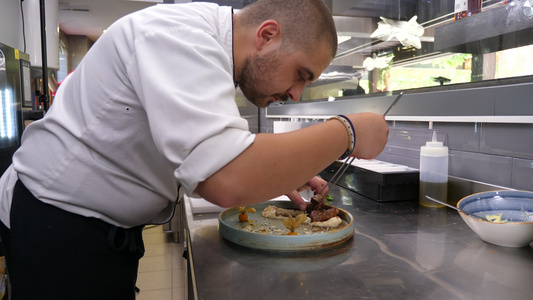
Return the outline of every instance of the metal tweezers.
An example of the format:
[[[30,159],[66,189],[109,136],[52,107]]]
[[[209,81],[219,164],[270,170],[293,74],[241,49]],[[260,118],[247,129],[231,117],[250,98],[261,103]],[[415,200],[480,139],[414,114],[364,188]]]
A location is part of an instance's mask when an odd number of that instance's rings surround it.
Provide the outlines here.
[[[350,157],[345,159],[340,167],[331,178],[328,182],[320,191],[317,195],[321,195],[322,193],[326,188],[327,187],[329,191],[335,185],[345,172],[352,163],[355,158],[356,157]],[[322,204],[322,198],[321,196],[320,201],[317,201],[313,196],[313,199],[312,197],[308,206],[308,212],[320,209],[320,208]]]
[[[404,93],[403,90],[393,102],[390,106],[385,112],[383,115],[385,117],[387,114],[392,108],[400,99],[403,95]]]
[[[318,194],[322,194],[327,186],[329,191],[338,181],[352,163],[355,157],[349,157],[343,161],[341,166],[335,173],[325,186],[322,188]],[[322,201],[321,197],[319,202],[315,198],[311,198],[310,202],[308,206],[308,211],[316,210],[320,209]],[[385,112],[383,115],[385,117],[386,115],[391,109],[400,99],[403,96],[404,92],[402,91]]]
[[[321,194],[325,188],[326,187],[328,187],[328,190],[332,188],[342,176],[346,170],[352,163],[355,158],[356,157],[350,157],[346,159],[345,159],[342,165],[341,166],[333,176],[325,187],[323,187],[319,194]],[[385,112],[383,115],[384,117],[391,109],[400,99],[403,95],[405,93],[402,91]]]
[[[352,163],[355,158],[356,157],[350,157],[345,159],[340,167],[328,182],[327,185],[323,187],[321,191],[319,193],[320,195],[323,191],[327,186],[329,191],[334,185],[335,185],[345,172]]]

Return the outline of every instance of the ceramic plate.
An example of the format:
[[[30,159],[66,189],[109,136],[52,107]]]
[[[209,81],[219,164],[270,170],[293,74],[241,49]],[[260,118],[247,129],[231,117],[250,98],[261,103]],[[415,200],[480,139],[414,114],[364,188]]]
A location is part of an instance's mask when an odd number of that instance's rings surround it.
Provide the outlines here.
[[[291,252],[314,251],[327,249],[335,247],[349,240],[354,235],[354,223],[353,216],[345,210],[339,208],[339,215],[343,221],[343,225],[325,232],[306,234],[290,235],[262,233],[254,232],[244,229],[245,226],[263,226],[265,222],[269,222],[269,228],[284,230],[285,228],[281,220],[276,220],[266,219],[261,216],[263,209],[270,205],[282,208],[293,209],[297,208],[291,201],[269,201],[249,206],[256,208],[256,213],[248,213],[249,218],[248,223],[238,221],[238,208],[232,208],[222,211],[219,216],[219,231],[222,237],[236,244],[250,248],[269,251]],[[325,205],[326,209],[332,207]]]

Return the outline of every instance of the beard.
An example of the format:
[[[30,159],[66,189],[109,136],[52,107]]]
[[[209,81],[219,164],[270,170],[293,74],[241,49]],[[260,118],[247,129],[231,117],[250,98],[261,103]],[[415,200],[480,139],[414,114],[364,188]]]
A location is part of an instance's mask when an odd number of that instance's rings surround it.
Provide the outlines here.
[[[280,66],[280,55],[275,52],[271,52],[261,56],[248,56],[244,61],[240,76],[239,86],[245,97],[252,103],[258,107],[266,107],[273,101],[273,97],[277,97],[280,101],[286,101],[289,97],[285,94],[268,94],[265,90],[271,86],[273,81],[275,69]]]

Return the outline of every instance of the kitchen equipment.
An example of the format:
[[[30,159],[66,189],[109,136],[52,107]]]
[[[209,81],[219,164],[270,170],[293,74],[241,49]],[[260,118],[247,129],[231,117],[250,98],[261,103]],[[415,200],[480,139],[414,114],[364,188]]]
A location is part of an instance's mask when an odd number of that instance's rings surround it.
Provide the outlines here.
[[[465,223],[484,241],[496,245],[508,247],[523,247],[527,246],[533,242],[533,192],[525,191],[501,190],[497,191],[491,191],[473,194],[462,198],[457,204],[458,208],[464,211],[481,215],[488,219],[497,218],[501,218],[501,222],[489,221],[485,221],[471,217],[463,212],[459,212]]]
[[[24,108],[28,101],[31,108],[32,101],[29,55],[7,45],[0,43],[0,175],[4,172],[11,163],[13,153],[17,150],[20,145],[20,141],[24,126]]]
[[[338,185],[379,202],[399,201],[408,200],[418,200],[419,188],[419,170],[402,165],[390,163],[378,160],[355,160],[348,166],[347,170],[340,180],[337,181]],[[336,161],[319,174],[326,180],[332,176],[341,165],[341,161]]]
[[[419,204],[428,207],[441,207],[443,205],[427,200],[426,195],[428,195],[445,203],[447,196],[448,174],[448,147],[443,146],[443,142],[437,141],[436,131],[433,132],[432,140],[427,142],[426,145],[421,147],[420,152],[420,185]]]
[[[282,252],[304,252],[324,250],[333,248],[342,244],[349,240],[354,235],[354,220],[352,215],[345,210],[339,208],[339,217],[346,223],[338,228],[334,228],[327,232],[316,233],[312,234],[286,235],[279,235],[246,231],[243,226],[260,226],[265,222],[270,222],[268,226],[272,226],[276,229],[285,229],[282,220],[275,220],[267,219],[261,216],[261,212],[269,205],[273,205],[277,207],[291,209],[299,209],[290,201],[268,201],[246,207],[254,207],[257,213],[248,213],[248,222],[240,222],[238,218],[239,213],[237,208],[233,208],[227,209],[220,213],[218,220],[219,226],[219,232],[222,237],[231,242],[249,248],[267,251]],[[323,207],[332,208],[326,205]]]
[[[459,212],[461,212],[467,215],[480,220],[484,221],[488,221],[485,217],[471,213],[467,211],[462,210],[449,204],[438,200],[426,195],[425,197],[430,200],[445,206],[453,209]]]

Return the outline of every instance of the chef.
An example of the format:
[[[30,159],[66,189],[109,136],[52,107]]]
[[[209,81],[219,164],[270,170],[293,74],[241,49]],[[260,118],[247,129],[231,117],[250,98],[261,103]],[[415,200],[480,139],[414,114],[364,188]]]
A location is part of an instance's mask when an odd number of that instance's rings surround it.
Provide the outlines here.
[[[383,116],[368,113],[341,116],[308,128],[284,134],[251,134],[235,103],[235,87],[239,86],[246,98],[259,107],[267,107],[270,103],[298,99],[306,85],[315,80],[334,58],[337,46],[336,31],[331,14],[323,0],[260,0],[233,14],[231,8],[209,3],[166,4],[154,6],[126,16],[112,25],[93,46],[76,69],[62,84],[56,94],[54,103],[43,119],[31,124],[24,133],[21,147],[13,157],[13,163],[0,180],[0,232],[5,248],[11,287],[11,299],[133,299],[138,262],[143,253],[142,232],[143,224],[167,222],[180,193],[198,196],[223,207],[254,204],[286,193],[303,211],[306,202],[297,194],[298,188],[305,187],[318,191],[326,182],[314,176],[339,157],[375,158],[386,144],[388,129]]]

